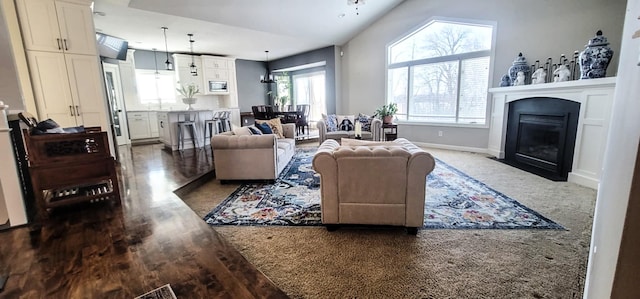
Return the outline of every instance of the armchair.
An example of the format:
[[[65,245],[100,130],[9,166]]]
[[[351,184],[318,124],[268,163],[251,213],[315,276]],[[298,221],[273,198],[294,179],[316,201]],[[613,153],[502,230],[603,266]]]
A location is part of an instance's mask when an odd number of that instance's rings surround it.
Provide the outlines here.
[[[334,140],[326,140],[319,148],[313,159],[313,167],[320,175],[322,223],[326,225],[328,230],[333,230],[338,224],[372,224],[405,226],[410,234],[417,234],[417,228],[423,226],[424,216],[426,177],[435,167],[435,160],[430,154],[403,138],[399,138],[391,142],[368,146],[341,146]]]

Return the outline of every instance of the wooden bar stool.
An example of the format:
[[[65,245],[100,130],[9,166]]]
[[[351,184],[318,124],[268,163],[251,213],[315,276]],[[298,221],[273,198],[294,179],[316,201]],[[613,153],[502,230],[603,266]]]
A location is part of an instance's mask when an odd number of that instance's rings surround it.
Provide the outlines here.
[[[184,141],[185,137],[184,134],[184,130],[187,129],[190,133],[194,147],[194,148],[199,148],[198,139],[197,127],[196,122],[197,112],[186,112],[178,114],[178,120],[177,124],[178,128],[178,149],[183,152],[184,148]]]

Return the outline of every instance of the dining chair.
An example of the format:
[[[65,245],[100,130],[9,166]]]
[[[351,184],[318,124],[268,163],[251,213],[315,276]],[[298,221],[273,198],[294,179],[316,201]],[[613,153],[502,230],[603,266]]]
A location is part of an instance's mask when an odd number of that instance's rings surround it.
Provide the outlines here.
[[[305,135],[305,126],[307,129],[307,133],[309,133],[309,129],[308,118],[310,109],[310,105],[308,104],[298,104],[300,105],[296,105],[297,116],[296,125],[296,129],[297,133],[303,132],[301,133]]]

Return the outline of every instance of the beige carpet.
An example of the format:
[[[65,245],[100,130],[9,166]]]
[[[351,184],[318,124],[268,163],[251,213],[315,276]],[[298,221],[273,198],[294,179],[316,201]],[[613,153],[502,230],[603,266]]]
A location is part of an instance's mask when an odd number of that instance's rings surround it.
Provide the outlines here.
[[[330,233],[321,227],[279,227],[219,226],[213,227],[231,242],[251,262],[292,298],[582,298],[596,191],[566,182],[553,182],[492,160],[478,154],[432,149],[426,149],[436,157],[564,226],[568,231],[544,230],[420,230],[417,236],[409,236],[401,229],[343,228]],[[202,218],[239,185],[221,185],[215,179],[194,191],[183,196],[184,201]]]

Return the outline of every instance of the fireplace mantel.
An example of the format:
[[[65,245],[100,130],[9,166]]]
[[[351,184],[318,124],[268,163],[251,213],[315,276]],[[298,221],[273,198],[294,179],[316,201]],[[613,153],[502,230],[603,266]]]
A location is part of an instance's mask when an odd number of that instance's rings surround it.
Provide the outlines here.
[[[568,181],[592,188],[597,188],[602,166],[602,161],[609,127],[611,110],[613,101],[616,78],[611,77],[597,79],[581,80],[530,85],[492,88],[488,90],[492,95],[492,107],[488,148],[488,153],[500,159],[505,157],[505,142],[509,102],[532,97],[550,97],[570,100],[580,103],[580,109],[572,169],[568,177]]]

